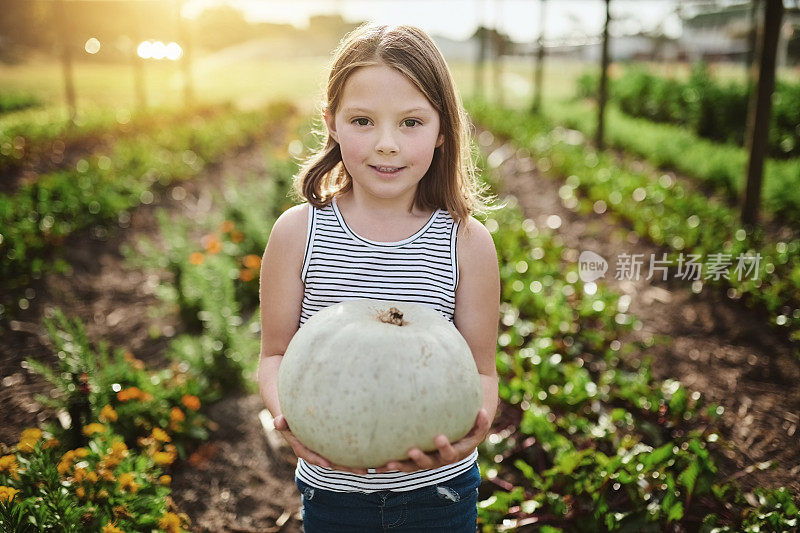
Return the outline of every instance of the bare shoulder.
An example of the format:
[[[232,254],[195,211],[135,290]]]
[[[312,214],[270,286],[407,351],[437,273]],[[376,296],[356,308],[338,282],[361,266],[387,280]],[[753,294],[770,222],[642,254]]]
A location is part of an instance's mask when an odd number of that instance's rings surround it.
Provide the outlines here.
[[[497,266],[497,254],[491,234],[482,223],[475,218],[471,216],[460,223],[457,234],[457,252],[459,261],[459,265],[466,267],[477,265],[483,265],[484,269],[487,265],[492,265]]]
[[[278,252],[282,254],[286,253],[295,255],[298,253],[302,254],[305,244],[305,239],[307,231],[309,205],[305,203],[299,205],[293,206],[282,213],[275,222],[271,230],[267,246],[267,250]]]

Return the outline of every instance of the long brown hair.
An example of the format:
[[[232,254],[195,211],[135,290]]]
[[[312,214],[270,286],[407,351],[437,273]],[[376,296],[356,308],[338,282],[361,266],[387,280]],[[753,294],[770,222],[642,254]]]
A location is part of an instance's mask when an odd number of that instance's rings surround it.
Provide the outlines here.
[[[394,26],[365,23],[345,36],[333,54],[328,80],[326,97],[321,103],[320,115],[325,112],[335,116],[348,78],[358,68],[375,65],[386,65],[404,74],[424,95],[439,115],[441,132],[444,136],[443,144],[435,148],[430,167],[419,183],[413,203],[419,209],[446,209],[456,221],[462,221],[475,212],[484,211],[487,202],[486,187],[478,181],[472,152],[470,124],[445,60],[433,41],[423,30],[411,25],[398,25]],[[352,189],[352,180],[343,164],[339,144],[325,131],[317,131],[325,137],[324,145],[307,159],[294,179],[294,190],[312,205],[323,208],[335,197]]]

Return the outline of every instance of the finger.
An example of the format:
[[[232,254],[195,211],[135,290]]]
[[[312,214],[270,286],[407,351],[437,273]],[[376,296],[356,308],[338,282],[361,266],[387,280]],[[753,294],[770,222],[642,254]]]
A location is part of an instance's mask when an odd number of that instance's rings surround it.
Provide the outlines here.
[[[444,463],[448,464],[455,461],[458,457],[458,453],[455,448],[451,444],[445,435],[438,435],[435,440],[438,450],[439,455]]]
[[[435,462],[432,457],[424,453],[418,448],[411,448],[408,452],[409,458],[421,469],[427,469],[431,468],[435,466]]]
[[[279,415],[273,419],[273,424],[274,428],[279,431],[284,431],[288,430],[288,422],[283,415]]]

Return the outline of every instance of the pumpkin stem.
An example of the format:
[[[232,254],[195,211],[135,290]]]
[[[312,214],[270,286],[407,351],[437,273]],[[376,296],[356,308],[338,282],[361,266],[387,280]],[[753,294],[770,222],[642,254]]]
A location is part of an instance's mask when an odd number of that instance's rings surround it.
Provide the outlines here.
[[[378,314],[378,318],[381,322],[389,324],[393,324],[398,326],[402,326],[408,323],[403,319],[403,313],[395,307],[391,307],[390,309],[382,311]]]

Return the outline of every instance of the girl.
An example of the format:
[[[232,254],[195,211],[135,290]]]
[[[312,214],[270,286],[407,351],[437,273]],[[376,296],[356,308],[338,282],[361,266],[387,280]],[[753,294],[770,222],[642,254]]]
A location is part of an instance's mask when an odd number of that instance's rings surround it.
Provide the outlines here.
[[[485,207],[484,191],[476,184],[470,151],[468,123],[446,64],[432,40],[418,27],[364,24],[349,34],[340,44],[333,57],[322,114],[328,131],[325,145],[307,161],[295,179],[295,188],[307,202],[286,210],[274,224],[263,257],[261,272],[261,356],[258,376],[262,398],[298,459],[294,478],[302,496],[304,529],[308,532],[427,531],[476,532],[478,485],[477,446],[485,437],[496,412],[498,387],[495,361],[500,291],[497,257],[490,234],[470,213]],[[334,464],[304,446],[291,432],[278,403],[277,376],[283,353],[297,329],[319,309],[355,297],[407,301],[430,306],[451,320],[468,342],[481,377],[485,401],[469,434],[452,444],[443,434],[436,437],[437,451],[425,453],[415,447],[408,451],[409,459],[362,470]]]

